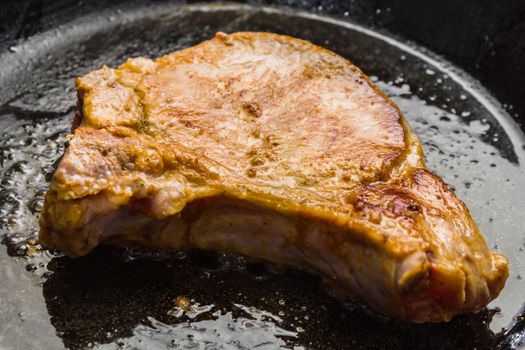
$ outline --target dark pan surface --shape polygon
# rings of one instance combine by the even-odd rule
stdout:
[[[15,349],[95,348],[106,349],[277,349],[281,348],[300,349],[424,349],[490,349],[500,345],[515,347],[520,343],[520,312],[525,298],[525,217],[525,197],[522,192],[525,187],[525,136],[498,104],[476,82],[454,67],[422,49],[402,44],[393,38],[345,22],[303,13],[240,5],[192,6],[159,5],[155,7],[111,9],[30,38],[0,56],[0,132],[1,164],[0,219],[4,248],[0,249],[0,348]],[[76,100],[73,78],[106,64],[115,67],[130,56],[141,55],[155,57],[206,40],[219,30],[227,32],[242,30],[261,30],[293,35],[331,49],[348,58],[366,72],[400,107],[423,142],[429,167],[438,173],[465,201],[492,248],[506,254],[511,262],[511,275],[502,295],[480,314],[458,317],[448,324],[415,326],[371,315],[366,310],[331,298],[318,280],[297,271],[278,271],[231,256],[196,252],[174,253],[149,253],[136,250],[104,247],[84,258],[70,259],[57,252],[41,252],[34,239],[38,229],[37,217],[53,166],[64,150]],[[174,302],[179,296],[193,299],[195,312],[181,315]]]

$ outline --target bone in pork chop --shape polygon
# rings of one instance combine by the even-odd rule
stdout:
[[[416,322],[441,322],[463,312],[477,312],[500,293],[508,274],[507,261],[502,255],[489,251],[467,208],[443,182],[424,167],[421,145],[396,106],[378,90],[356,66],[332,52],[291,37],[265,33],[218,33],[213,39],[187,49],[171,53],[155,61],[143,58],[130,59],[116,70],[105,67],[77,79],[80,125],[75,129],[68,149],[53,177],[41,217],[40,241],[47,247],[55,247],[72,256],[83,256],[102,243],[136,244],[150,247],[180,249],[193,248],[230,252],[284,266],[298,267],[321,277],[346,297],[361,301],[378,312]]]

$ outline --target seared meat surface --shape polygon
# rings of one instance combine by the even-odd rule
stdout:
[[[130,59],[116,70],[105,67],[77,79],[79,98],[79,124],[52,180],[41,217],[40,241],[47,247],[55,247],[74,257],[84,255],[101,243],[139,244],[158,248],[179,249],[192,248],[226,251],[284,266],[300,267],[323,278],[342,296],[361,301],[378,312],[416,322],[441,322],[463,312],[477,312],[500,293],[508,276],[507,259],[490,251],[463,203],[424,165],[420,143],[396,106],[377,89],[358,68],[336,54],[300,40],[268,33],[218,33],[213,39],[181,51],[174,52],[155,61],[143,58]]]

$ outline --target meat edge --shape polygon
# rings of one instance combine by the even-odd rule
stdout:
[[[40,240],[44,246],[61,247],[68,255],[77,256],[80,248],[66,246],[71,242],[85,244],[82,256],[99,244],[129,244],[157,249],[197,249],[238,254],[254,260],[272,263],[277,266],[297,268],[321,277],[339,296],[363,302],[377,312],[390,316],[403,318],[415,323],[448,321],[457,314],[465,312],[477,313],[492,299],[498,295],[506,278],[501,275],[497,286],[489,286],[487,280],[482,280],[481,293],[472,300],[467,300],[467,289],[473,289],[468,283],[469,277],[462,268],[453,273],[461,280],[450,283],[451,272],[442,270],[432,264],[431,258],[421,249],[399,255],[386,252],[376,245],[359,239],[358,235],[325,222],[301,216],[291,216],[237,199],[216,197],[196,201],[187,205],[181,212],[163,220],[158,220],[143,214],[129,207],[122,207],[97,217],[75,232],[75,239],[69,242],[64,238],[47,232],[44,218],[41,219],[42,228]],[[505,264],[500,255],[492,255],[496,264]]]

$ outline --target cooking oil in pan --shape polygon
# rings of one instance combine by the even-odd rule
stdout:
[[[3,59],[13,66],[1,73],[0,99],[6,103],[0,108],[1,188],[0,226],[5,248],[0,250],[0,324],[0,340],[19,347],[118,348],[140,349],[171,348],[247,349],[257,346],[262,349],[296,348],[328,349],[353,348],[424,348],[435,342],[451,348],[491,348],[499,340],[497,332],[510,325],[523,304],[525,265],[524,197],[520,191],[525,187],[523,136],[492,99],[463,74],[437,59],[392,39],[353,25],[313,15],[235,5],[181,7],[164,5],[145,9],[125,9],[78,21],[61,29],[62,35],[50,31],[21,44]],[[397,103],[422,141],[429,168],[438,173],[467,204],[492,249],[504,253],[511,261],[511,275],[501,296],[479,315],[460,316],[447,325],[410,325],[376,316],[358,307],[331,298],[317,279],[298,272],[274,271],[267,266],[248,263],[241,258],[209,253],[159,253],[104,247],[82,259],[70,259],[57,252],[42,252],[36,240],[39,212],[54,166],[64,151],[76,101],[73,83],[75,77],[106,64],[116,66],[129,56],[143,55],[153,57],[194,44],[211,36],[217,31],[233,32],[239,30],[262,30],[289,34],[334,50],[362,68],[383,91]],[[182,296],[193,299],[194,317],[175,309],[174,300]],[[24,336],[36,330],[38,339]]]

